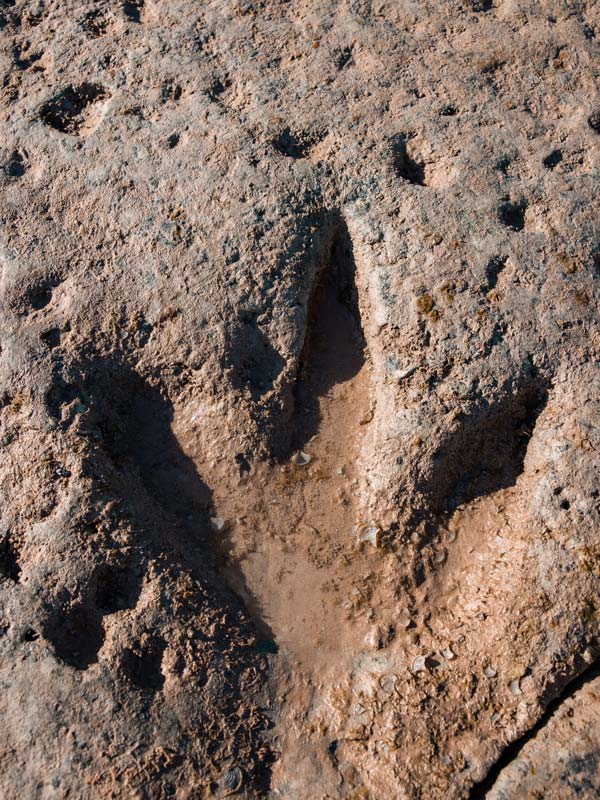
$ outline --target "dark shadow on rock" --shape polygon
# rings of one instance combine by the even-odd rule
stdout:
[[[91,588],[94,606],[103,614],[110,614],[128,608],[134,608],[140,595],[143,572],[142,565],[135,565],[131,563],[116,563],[106,562],[101,564],[95,572]]]
[[[51,643],[58,658],[65,663],[79,670],[84,670],[98,660],[98,653],[104,642],[104,631],[102,625],[102,615],[94,609],[81,604],[77,604],[64,608],[56,607],[43,624],[43,636]]]
[[[134,648],[126,648],[122,654],[121,667],[124,674],[135,686],[142,690],[159,691],[164,685],[165,677],[161,668],[161,664],[163,653],[166,647],[166,642],[160,637],[151,637],[149,641],[143,645],[138,645]]]
[[[398,177],[412,184],[421,186],[425,185],[425,174],[424,165],[411,157],[408,150],[407,141],[407,136],[402,133],[392,138],[391,143],[394,169]]]
[[[163,510],[165,524],[159,526],[160,534],[152,541],[148,541],[144,561],[157,552],[175,555],[178,562],[201,576],[221,568],[223,556],[210,525],[210,518],[213,514],[212,493],[198,473],[195,464],[183,451],[172,430],[173,411],[170,401],[156,388],[151,386],[133,371],[108,362],[96,361],[83,382],[90,407],[90,421],[100,433],[103,446],[115,466],[131,477],[131,491],[147,496]],[[117,570],[112,576],[123,602],[127,602],[127,587],[122,583],[122,573]],[[263,619],[255,618],[255,622],[262,635],[274,636]],[[126,568],[131,577],[134,573],[134,564]],[[135,482],[136,476],[142,485],[136,489]],[[176,525],[167,524],[175,519]],[[240,599],[245,600],[242,592]]]
[[[311,130],[295,131],[286,126],[272,141],[273,146],[277,152],[289,158],[296,159],[303,159],[308,157],[313,149],[325,138],[326,132],[322,130]]]
[[[86,82],[78,86],[68,86],[64,90],[48,101],[42,106],[40,115],[43,122],[47,125],[63,133],[72,134],[77,134],[83,123],[91,105],[104,99],[107,95],[106,90],[101,85]]]
[[[128,366],[109,358],[89,358],[67,371],[66,384],[73,387],[79,401],[69,424],[81,441],[83,453],[83,479],[90,498],[68,543],[69,574],[82,576],[64,587],[52,586],[52,596],[46,599],[42,631],[60,661],[82,672],[98,661],[112,615],[131,608],[134,612],[122,618],[125,627],[118,638],[120,651],[109,653],[101,671],[114,667],[114,696],[137,705],[143,717],[153,702],[170,702],[163,695],[163,654],[173,633],[178,643],[182,628],[200,650],[204,661],[189,680],[187,717],[194,725],[215,724],[206,752],[217,754],[233,725],[247,759],[248,785],[258,798],[268,790],[273,756],[263,738],[267,724],[238,718],[262,683],[249,683],[249,675],[265,676],[268,668],[265,641],[273,640],[261,618],[253,619],[219,573],[221,554],[209,526],[213,511],[211,493],[172,431],[173,407],[157,379],[153,385]],[[136,607],[149,570],[154,575],[155,589],[139,611]],[[198,681],[201,674],[214,676],[210,698]],[[108,504],[112,511],[99,516],[96,510]],[[175,596],[170,589],[184,585],[186,591]],[[132,700],[131,688],[139,689]]]
[[[547,398],[547,385],[543,380],[533,377],[526,379],[521,387],[512,394],[495,404],[475,410],[461,420],[458,428],[447,437],[434,456],[431,471],[423,487],[429,502],[429,511],[436,513],[452,513],[458,506],[494,492],[514,485],[522,472],[528,444],[538,416],[543,411]]]
[[[238,390],[247,388],[253,401],[257,401],[270,391],[285,365],[285,361],[281,355],[273,346],[257,320],[257,313],[246,313],[236,323],[230,337],[227,358],[227,365],[231,370],[232,385]]]
[[[317,271],[308,305],[307,324],[302,352],[300,356],[296,383],[293,389],[294,405],[291,445],[292,450],[301,449],[318,430],[320,421],[320,400],[336,385],[347,381],[357,375],[365,361],[365,343],[360,314],[355,264],[352,243],[344,220],[338,219],[328,240]]]

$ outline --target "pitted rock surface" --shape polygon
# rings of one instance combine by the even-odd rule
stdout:
[[[8,798],[198,798],[223,797],[361,800],[599,796],[597,662],[600,653],[599,334],[600,10],[593,0],[451,0],[443,3],[382,0],[132,0],[13,0],[0,4],[0,237],[0,620],[1,796]]]

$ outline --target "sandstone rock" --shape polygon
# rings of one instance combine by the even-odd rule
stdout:
[[[378,0],[212,0],[198,5],[187,0],[13,0],[1,4],[0,280],[1,596],[0,613],[1,794],[7,798],[186,797],[361,798],[475,798],[506,747],[535,728],[547,708],[596,657],[599,638],[598,353],[599,171],[598,7],[587,0],[453,0],[443,3]],[[576,758],[588,759],[578,796],[596,797],[597,703],[591,684],[570,701],[589,738],[568,737],[561,707],[499,779],[490,796],[561,795]],[[378,529],[378,547],[358,547],[352,531],[367,522]],[[289,466],[295,451],[311,456],[301,470]],[[413,660],[426,652],[427,669],[412,673]],[[389,693],[379,681],[397,675]]]

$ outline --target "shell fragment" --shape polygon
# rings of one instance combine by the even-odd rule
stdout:
[[[426,656],[421,655],[415,658],[412,664],[412,671],[415,675],[425,671],[426,669]]]
[[[359,543],[367,542],[371,544],[375,547],[379,547],[381,542],[381,529],[376,525],[372,523],[367,523],[358,526],[356,530],[357,539]]]
[[[309,464],[312,459],[311,458],[310,454],[302,451],[297,451],[292,457],[292,463],[296,466],[305,466]]]

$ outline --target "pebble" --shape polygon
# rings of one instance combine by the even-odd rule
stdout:
[[[379,547],[380,543],[381,532],[380,528],[372,523],[359,525],[356,531],[358,542],[366,542],[371,544],[376,547]]]
[[[390,675],[385,675],[380,678],[379,683],[382,690],[387,694],[392,694],[395,688],[397,681],[397,675],[393,674],[388,674]]]
[[[441,650],[441,655],[447,660],[451,660],[455,658],[455,655],[451,648],[447,648],[443,650]]]
[[[497,676],[497,670],[492,667],[488,665],[484,669],[484,675],[489,678],[493,678]]]
[[[302,451],[299,451],[292,456],[292,463],[296,466],[305,466],[309,464],[312,459],[310,454],[306,453]]]
[[[426,656],[422,655],[415,658],[412,664],[412,670],[413,674],[417,674],[426,670]]]
[[[398,621],[400,626],[405,629],[408,628],[411,623],[411,616],[410,612],[408,608],[403,608],[400,612]]]
[[[222,517],[211,517],[211,520],[210,520],[213,530],[220,532],[225,528],[225,519]]]
[[[520,685],[520,681],[519,679],[515,679],[509,682],[509,688],[512,694],[516,696],[516,695],[520,695],[522,694]]]

